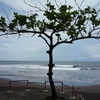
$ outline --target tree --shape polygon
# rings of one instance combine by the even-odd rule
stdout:
[[[58,5],[56,1],[55,2],[56,5],[50,4],[52,3],[48,1],[50,0],[47,0],[47,4],[43,8],[45,9],[42,9],[36,6],[33,6],[25,2],[26,4],[30,6],[34,9],[37,9],[37,13],[32,13],[29,15],[25,15],[19,14],[14,12],[14,18],[8,23],[7,24],[7,20],[3,17],[0,18],[0,31],[4,32],[0,34],[0,36],[7,35],[20,34],[18,35],[25,33],[32,33],[32,38],[34,35],[38,35],[38,37],[42,38],[45,42],[48,45],[49,49],[47,52],[49,56],[49,65],[48,63],[49,69],[47,74],[49,79],[52,92],[52,100],[54,100],[58,98],[54,84],[52,76],[53,74],[52,70],[54,66],[53,61],[53,52],[54,48],[61,44],[72,44],[74,41],[79,40],[91,38],[98,39],[100,39],[100,26],[99,9],[93,8],[89,6],[85,7],[87,8],[81,9],[80,7],[76,2],[76,0],[75,1],[76,4],[78,9],[75,10],[71,5],[66,5],[66,3],[63,5]],[[39,15],[38,16],[38,12],[42,11],[45,18],[45,19],[38,20],[37,18]],[[43,6],[42,4],[40,3],[42,6]]]

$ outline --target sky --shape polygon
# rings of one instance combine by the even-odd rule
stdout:
[[[40,38],[36,36],[34,37],[30,37],[32,36],[28,34],[24,34],[20,37],[20,39],[18,35],[6,36],[1,36],[0,39],[0,60],[10,60],[27,61],[25,60],[32,61],[48,61],[49,59],[48,55],[46,52],[48,49],[48,47],[44,41]],[[60,45],[54,49],[53,56],[55,61],[100,61],[100,41],[95,39],[89,39],[85,40],[82,40],[76,41],[72,44],[64,44]],[[22,11],[28,11],[33,8],[31,8],[24,3],[23,0],[0,0],[0,16],[5,16],[5,18],[7,13],[10,17],[11,18],[13,18],[13,12],[24,13],[26,13]],[[82,7],[87,7],[85,6],[89,5],[93,7],[97,5],[96,4],[100,1],[98,0],[92,0],[94,1],[88,0],[84,0]],[[36,5],[40,6],[38,2],[41,2],[44,6],[46,0],[24,0],[27,2],[32,5]],[[75,6],[74,0],[68,0],[67,3],[73,6]],[[59,3],[57,4],[64,4],[64,1],[66,0],[55,0]],[[77,0],[79,5],[81,0],[79,0],[79,1]],[[52,1],[53,3],[53,0],[49,0]],[[40,18],[42,18],[41,15]]]

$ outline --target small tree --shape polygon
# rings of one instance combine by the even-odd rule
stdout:
[[[45,18],[46,19],[37,20],[37,16],[40,16],[36,13],[33,13],[27,16],[28,15],[17,14],[19,13],[14,13],[14,19],[11,20],[10,23],[7,23],[5,18],[3,17],[0,18],[0,31],[5,32],[1,34],[0,35],[0,36],[7,35],[20,34],[18,35],[25,33],[33,33],[32,38],[34,35],[38,35],[38,37],[42,38],[45,42],[48,45],[49,49],[47,52],[49,56],[49,65],[48,63],[49,69],[47,74],[49,79],[52,92],[52,100],[54,100],[58,98],[54,84],[52,76],[53,74],[52,70],[54,66],[53,61],[53,52],[54,48],[61,44],[65,43],[68,44],[72,44],[74,41],[84,39],[91,38],[100,39],[100,25],[99,10],[95,8],[89,6],[85,7],[87,8],[81,9],[75,1],[76,4],[78,9],[76,10],[70,5],[66,5],[66,4],[58,6],[55,0],[55,4],[57,5],[50,4],[52,3],[48,1],[50,0],[47,0],[47,4],[45,6],[43,10],[40,8],[36,6],[32,6],[28,4],[27,5],[31,6],[34,10],[35,8],[39,11],[43,11],[43,15]],[[55,38],[56,36],[56,40]]]

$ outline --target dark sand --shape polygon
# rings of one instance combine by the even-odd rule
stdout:
[[[9,81],[11,81],[10,79],[2,78],[0,78],[0,93],[0,100],[5,100],[5,99],[1,99],[2,98],[3,98],[2,95],[3,97],[3,92],[8,90],[11,89],[14,90],[15,89],[20,90],[21,89],[35,88],[38,90],[35,90],[34,95],[36,91],[37,93],[38,91],[38,96],[40,94],[39,98],[41,95],[41,91],[45,89],[45,86],[41,83],[37,83],[33,82],[28,84],[28,88],[27,87],[27,82],[25,81],[12,81],[12,84],[11,82],[12,87],[10,88],[9,87]],[[100,85],[92,85],[90,86],[81,86],[77,87],[78,89],[78,93],[83,96],[85,100],[100,100]],[[71,93],[71,89],[70,91],[69,88],[64,87],[64,92],[66,93],[63,95],[61,96],[66,96],[64,95],[68,93]],[[59,86],[57,86],[56,89],[60,92],[62,92],[62,88]],[[11,100],[18,100],[16,99],[8,99]],[[47,94],[48,97],[50,93],[48,91],[49,94],[45,93]],[[50,89],[49,85],[47,88]],[[44,96],[42,97],[44,98],[46,96],[47,95]],[[30,99],[26,98],[28,99],[26,100],[32,100]],[[32,98],[34,100],[38,100],[33,98]],[[23,100],[22,98],[21,100]]]
[[[100,85],[92,85],[90,86],[86,86],[78,87],[79,89],[78,90],[81,95],[87,100],[100,100]]]

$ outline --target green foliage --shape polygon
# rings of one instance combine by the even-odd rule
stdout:
[[[52,2],[50,2],[46,4],[47,8],[50,10],[55,10],[55,6],[50,3]]]
[[[0,31],[1,31],[5,32],[6,30],[6,25],[7,27],[6,21],[4,17],[1,17],[0,20]]]
[[[19,27],[20,26],[21,27],[25,25],[26,25],[27,17],[28,16],[17,14],[19,13],[14,13],[14,18],[11,22],[10,24],[9,22],[8,28],[13,31]]]
[[[94,26],[96,26],[100,25],[100,18],[98,19],[96,19],[97,15],[93,15],[93,13],[90,18],[91,21]]]
[[[85,26],[87,22],[92,23],[92,25],[98,26],[99,24],[100,26],[100,19],[97,19],[97,13],[96,9],[92,8],[89,5],[87,8],[78,10],[74,10],[72,6],[68,5],[70,6],[65,5],[61,5],[58,10],[53,7],[55,6],[50,4],[52,3],[48,3],[47,6],[49,9],[48,11],[47,9],[44,13],[44,17],[45,15],[49,21],[49,22],[46,27],[50,30],[59,32],[60,31],[66,31],[66,33],[71,39],[76,38],[80,35],[79,34],[84,32],[85,33],[87,32],[86,27],[87,26]],[[57,35],[56,35],[57,37],[59,36]]]
[[[71,5],[60,5],[58,8],[54,6],[56,5],[51,4],[51,2],[47,2],[45,9],[46,8],[43,14],[46,19],[40,20],[42,19],[38,20],[37,19],[38,14],[36,13],[32,14],[29,16],[23,15],[16,13],[14,13],[14,18],[7,26],[7,24],[4,17],[1,17],[0,20],[0,31],[1,31],[5,32],[7,28],[12,31],[16,30],[17,29],[21,30],[25,29],[28,30],[28,29],[32,30],[32,28],[35,32],[38,31],[43,32],[47,31],[54,32],[52,33],[56,35],[55,36],[61,40],[61,34],[60,36],[59,32],[66,32],[66,37],[68,41],[69,37],[70,39],[74,39],[83,34],[84,34],[88,33],[87,26],[85,25],[90,25],[90,27],[95,27],[95,28],[99,26],[100,24],[100,18],[98,18],[98,13],[100,12],[96,9],[89,6],[85,7],[87,8],[75,10]]]
[[[26,24],[27,16],[23,15],[20,15],[16,13],[14,13],[14,15],[15,19],[11,21],[16,24],[18,23],[21,27],[22,26]]]
[[[33,14],[27,17],[26,26],[26,28],[30,29],[33,28],[33,29],[37,26],[36,17],[39,15],[35,13],[36,14]]]
[[[65,13],[68,11],[69,11],[73,8],[70,4],[69,6],[65,5],[61,5],[61,7],[59,9],[60,12]]]

